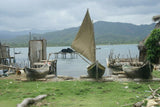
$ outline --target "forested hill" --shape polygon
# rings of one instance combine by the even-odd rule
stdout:
[[[136,25],[127,23],[111,22],[110,22],[99,21],[94,23],[95,34],[96,44],[113,44],[132,43],[137,43],[145,38],[151,31],[154,28],[155,24],[145,25]],[[65,45],[70,45],[71,43],[74,39],[78,31],[79,27],[74,27],[76,28],[70,28],[62,30],[50,32],[45,33],[41,34],[37,34],[33,35],[39,38],[43,38],[47,39],[47,42],[49,46]],[[8,41],[11,45],[25,46],[29,43],[25,41],[28,41],[29,37],[28,35],[23,35],[25,36],[17,36]]]

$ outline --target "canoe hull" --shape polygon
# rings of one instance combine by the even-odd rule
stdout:
[[[122,71],[122,65],[117,65],[111,64],[107,67],[113,70],[114,71]]]
[[[152,78],[152,74],[151,74],[153,70],[153,66],[148,63],[140,67],[128,66],[124,65],[123,67],[122,65],[122,68],[126,75],[130,78],[137,78],[148,79]]]
[[[34,80],[38,79],[43,78],[49,73],[49,66],[46,65],[40,68],[34,69],[36,68],[25,68],[26,76],[27,79],[30,80]]]
[[[94,78],[96,78],[96,74],[98,73],[98,78],[102,78],[102,76],[103,76],[105,71],[105,67],[99,63],[98,64],[94,63],[88,67],[87,70],[89,77]],[[98,65],[98,72],[96,72],[96,67],[97,69],[96,65],[97,67]]]

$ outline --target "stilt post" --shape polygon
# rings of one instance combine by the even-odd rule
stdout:
[[[98,61],[96,61],[96,78],[98,81]]]

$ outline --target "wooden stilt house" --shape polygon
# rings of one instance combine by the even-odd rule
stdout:
[[[140,62],[144,62],[146,59],[147,54],[147,50],[144,44],[145,44],[146,41],[150,35],[150,33],[144,40],[140,42],[138,46],[139,52],[139,60]],[[153,16],[153,21],[157,22],[157,21],[159,22],[157,23],[156,24],[154,28],[155,29],[160,29],[160,15],[156,15],[158,16]],[[160,59],[159,62],[160,64]]]
[[[28,55],[30,62],[30,67],[34,67],[33,66],[35,62],[40,62],[42,60],[46,60],[47,55],[45,54],[47,54],[46,51],[47,41],[44,39],[40,39],[42,40],[30,40],[29,43],[29,51]]]
[[[11,57],[10,54],[10,47],[6,45],[2,45],[0,42],[0,64],[7,65],[14,63],[14,59],[15,61],[14,57]]]

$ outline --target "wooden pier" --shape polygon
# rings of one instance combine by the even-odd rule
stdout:
[[[79,53],[75,52],[70,52],[72,53],[68,52],[56,52],[55,54],[54,52],[55,59],[58,59],[59,58],[59,54],[60,55],[62,59],[66,59],[69,54],[70,57],[68,58],[74,59],[78,57],[77,54]]]

